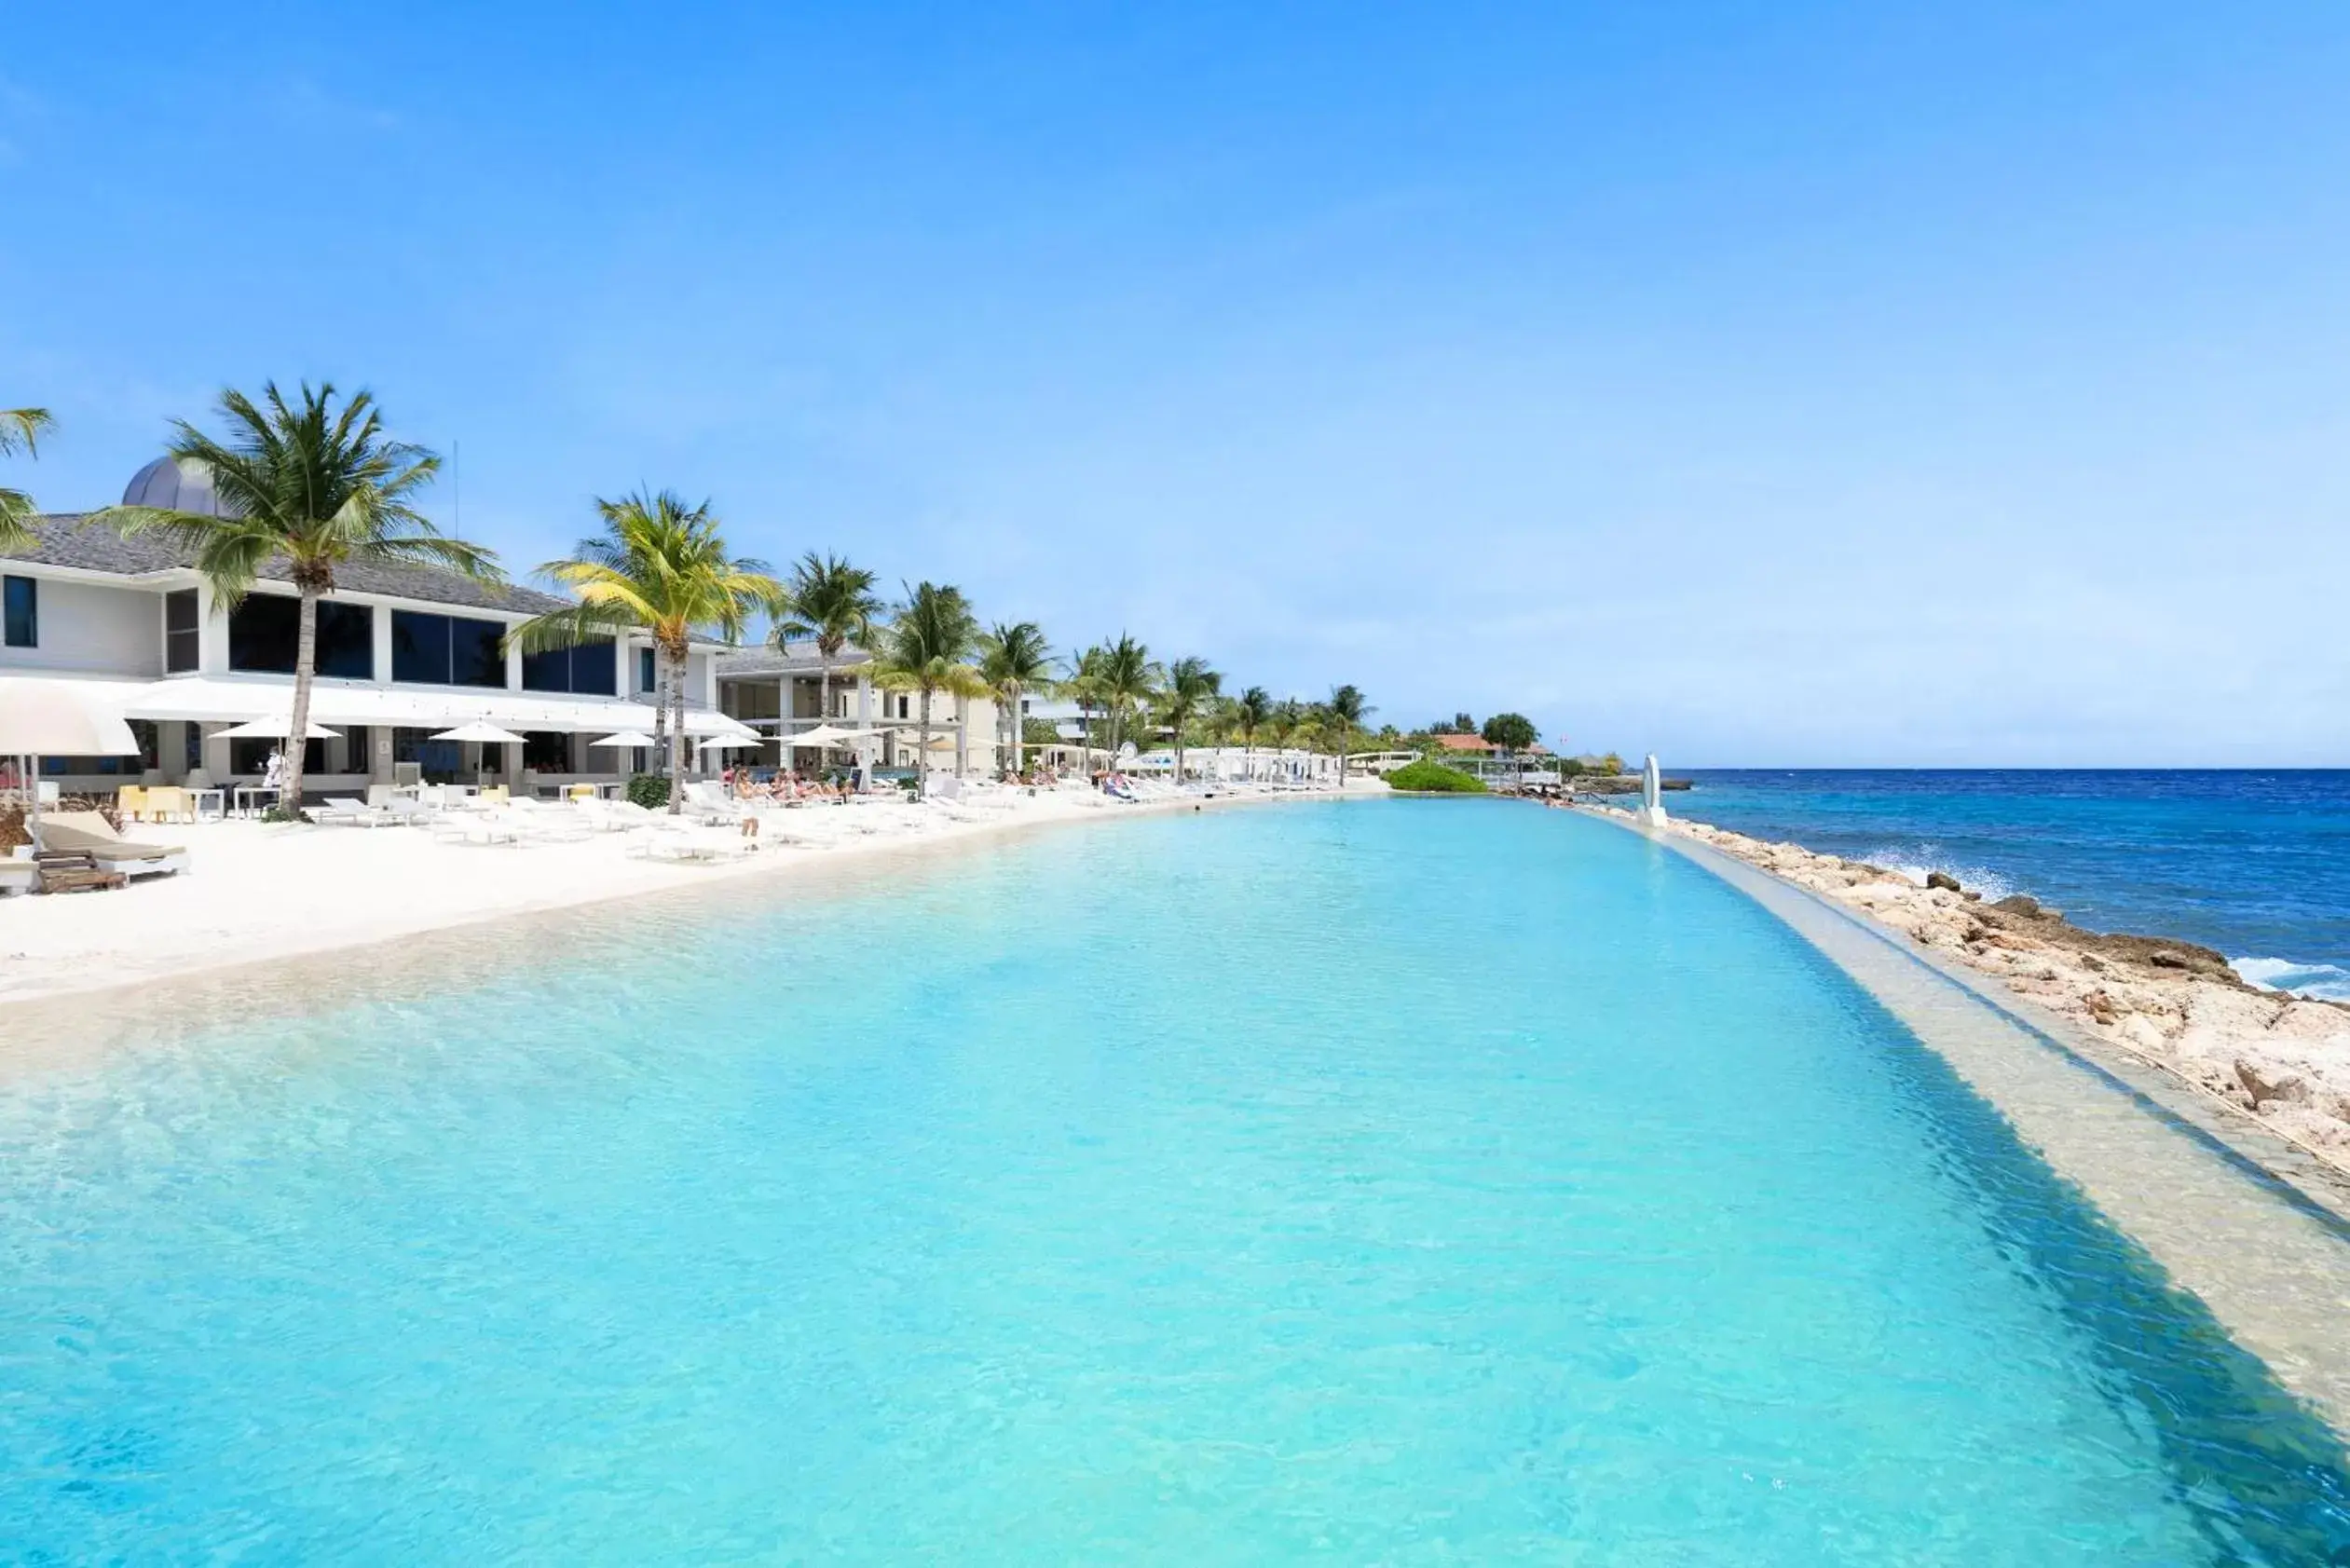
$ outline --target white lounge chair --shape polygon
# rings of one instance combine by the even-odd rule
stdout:
[[[356,798],[330,798],[324,801],[317,819],[319,823],[371,828],[383,825],[397,825],[400,820],[387,810],[370,806]]]
[[[92,811],[46,813],[38,825],[37,835],[41,850],[87,853],[99,871],[131,877],[175,874],[188,869],[188,855],[184,847],[140,842],[124,839],[102,815]]]

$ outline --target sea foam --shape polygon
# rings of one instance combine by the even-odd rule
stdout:
[[[2232,966],[2239,976],[2251,985],[2263,989],[2298,994],[2329,1001],[2350,1002],[2350,969],[2323,962],[2304,963],[2280,958],[2247,957],[2231,960]]]

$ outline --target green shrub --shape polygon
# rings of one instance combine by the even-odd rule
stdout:
[[[1392,789],[1415,792],[1475,794],[1487,792],[1485,783],[1472,775],[1423,758],[1387,774],[1387,782]]]
[[[670,796],[670,780],[660,774],[642,773],[632,776],[626,788],[626,798],[630,802],[649,810],[659,810],[667,807]]]

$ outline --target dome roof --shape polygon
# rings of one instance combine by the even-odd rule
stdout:
[[[168,456],[157,458],[138,470],[125,489],[122,505],[147,507],[214,516],[228,515],[216,497],[208,468],[193,461],[184,464]]]

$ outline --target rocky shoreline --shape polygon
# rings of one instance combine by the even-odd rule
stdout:
[[[1670,828],[1897,930],[1915,944],[2002,981],[2009,990],[2238,1108],[2350,1175],[2350,1005],[2260,989],[2239,978],[2221,953],[2158,936],[2091,933],[2022,895],[1989,903],[1946,874],[1933,873],[1924,886],[1880,866],[1751,838],[1700,823],[1674,820]]]

